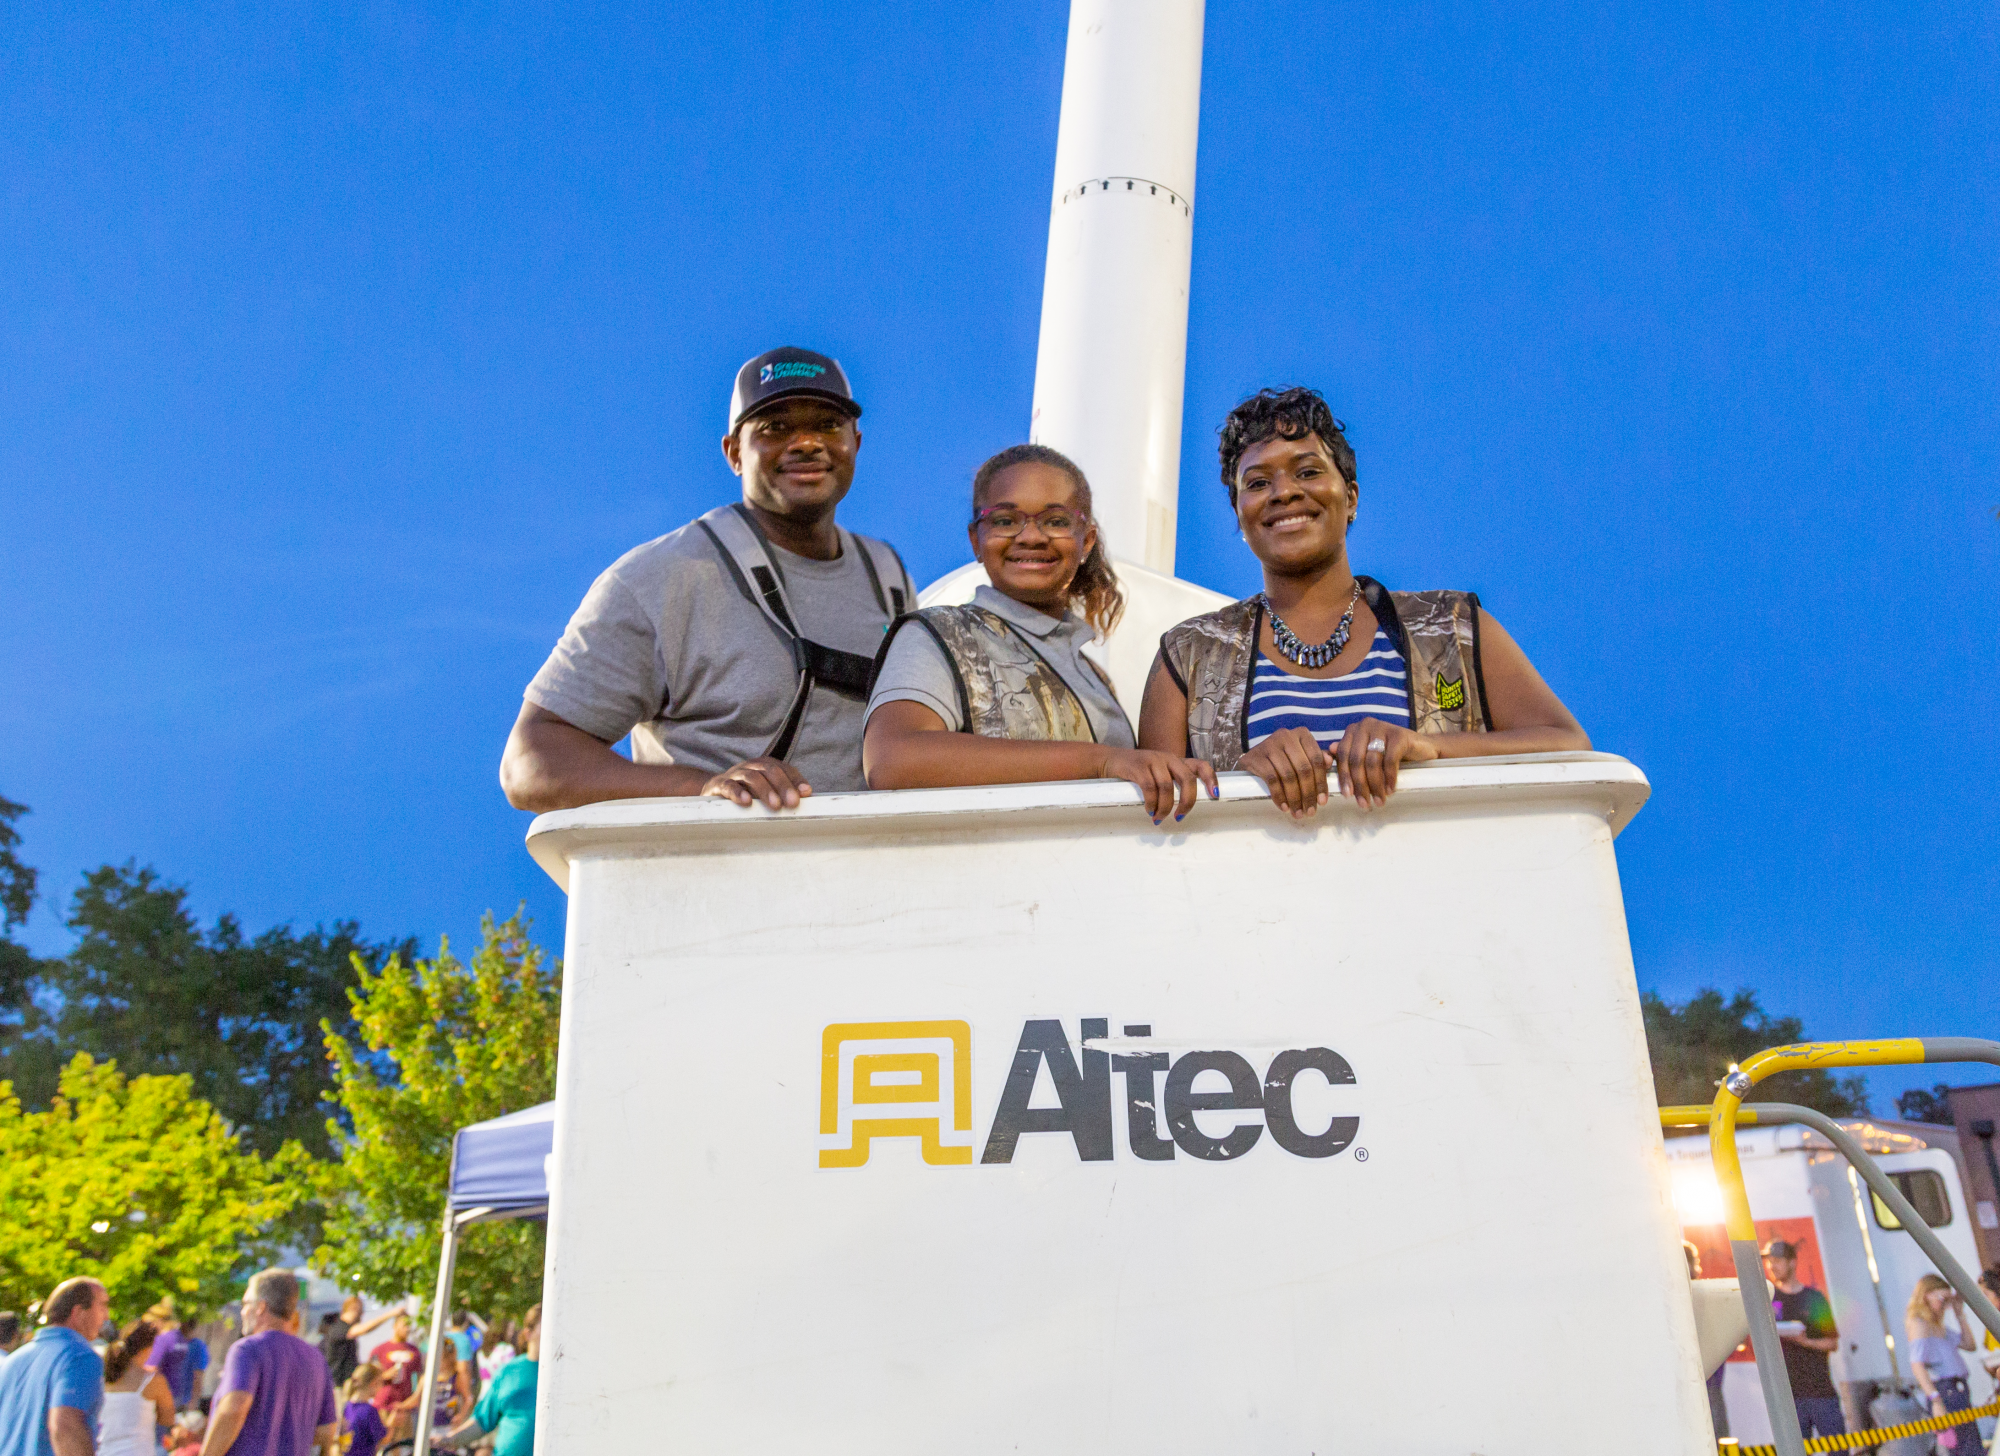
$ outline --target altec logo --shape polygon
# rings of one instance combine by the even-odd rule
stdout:
[[[1346,1058],[1324,1046],[1276,1052],[1261,1076],[1245,1055],[1228,1050],[1110,1052],[1091,1045],[1109,1040],[1108,1018],[1082,1018],[1080,1058],[1058,1019],[1026,1021],[978,1159],[983,1164],[1010,1163],[1024,1134],[1067,1134],[1082,1162],[1114,1159],[1114,1073],[1122,1078],[1127,1148],[1137,1159],[1166,1162],[1182,1154],[1211,1162],[1244,1157],[1267,1133],[1278,1147],[1299,1158],[1331,1158],[1353,1144],[1360,1125],[1357,1116],[1334,1116],[1317,1132],[1300,1126],[1294,1095],[1302,1077],[1317,1076],[1330,1087],[1352,1086],[1356,1078]],[[948,1166],[974,1162],[971,1026],[960,1020],[832,1024],[823,1032],[819,1161],[822,1169],[865,1166],[874,1140],[917,1138],[925,1164]],[[1227,1131],[1204,1130],[1195,1119],[1198,1112],[1243,1114]],[[1030,1106],[1042,1070],[1054,1088],[1056,1107]],[[1151,1038],[1150,1024],[1122,1026],[1124,1043]],[[1203,1073],[1212,1073],[1207,1090],[1195,1090]]]

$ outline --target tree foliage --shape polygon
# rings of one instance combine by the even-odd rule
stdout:
[[[30,811],[0,795],[0,933],[9,932],[26,921],[33,904],[38,876],[35,869],[22,863],[15,851],[22,840],[13,822]]]
[[[1769,1016],[1758,1004],[1755,993],[1741,989],[1728,999],[1711,987],[1676,1007],[1650,991],[1642,996],[1642,1007],[1657,1097],[1661,1106],[1712,1103],[1718,1084],[1729,1068],[1760,1049],[1807,1040],[1800,1018]],[[1820,1070],[1782,1072],[1758,1084],[1756,1100],[1789,1102],[1811,1107],[1834,1117],[1867,1113],[1866,1083],[1858,1076],[1837,1079]]]
[[[327,1025],[326,1045],[335,1067],[336,1097],[353,1128],[341,1141],[337,1196],[330,1198],[316,1268],[345,1284],[387,1299],[432,1286],[440,1251],[442,1218],[453,1133],[460,1127],[542,1103],[554,1095],[561,965],[531,943],[520,914],[502,923],[482,922],[483,944],[467,966],[442,941],[437,959],[406,964],[399,955],[377,972],[357,962],[360,987],[351,994],[356,1040]],[[473,1226],[461,1243],[456,1286],[473,1306],[518,1311],[539,1298],[544,1242],[542,1224],[514,1221]]]
[[[215,1110],[194,1096],[187,1076],[123,1076],[117,1067],[80,1053],[63,1069],[57,1094],[46,1111],[27,1111],[6,1082],[0,1082],[0,1255],[0,1306],[21,1310],[42,1299],[64,1278],[87,1272],[108,1286],[115,1314],[128,1318],[170,1293],[183,1311],[214,1309],[227,1301],[246,1272],[273,1255],[273,1232],[310,1191],[311,1159],[295,1144],[284,1144],[269,1158],[243,1146]]]
[[[55,1068],[77,1051],[117,1064],[129,1074],[181,1075],[255,1148],[268,1154],[294,1140],[318,1156],[331,1154],[323,1103],[333,1081],[321,1041],[324,1022],[346,1029],[356,965],[382,965],[396,950],[413,951],[414,941],[397,948],[362,941],[357,923],[347,920],[300,935],[281,925],[251,939],[228,913],[204,931],[186,904],[188,891],[130,863],[91,871],[75,895],[68,924],[79,938],[70,955],[34,966],[31,998],[0,1065],[26,1104],[41,1105],[54,1092]]]
[[[1906,1120],[1950,1126],[1956,1122],[1950,1109],[1948,1094],[1951,1089],[1948,1084],[1935,1084],[1931,1090],[1917,1089],[1906,1090],[1898,1096],[1897,1105],[1900,1116]]]
[[[26,949],[11,938],[13,930],[26,922],[35,898],[37,871],[20,860],[16,851],[22,839],[13,822],[28,812],[27,808],[0,796],[0,1038],[5,1038],[27,1012],[37,961]]]

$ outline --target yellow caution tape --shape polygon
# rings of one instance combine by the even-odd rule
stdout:
[[[1981,1417],[2000,1414],[2000,1400],[1988,1405],[1913,1422],[1834,1436],[1816,1436],[1804,1442],[1804,1450],[1809,1453],[1848,1450],[1878,1446],[1888,1441],[1914,1435],[1939,1431],[1975,1421]],[[1742,1446],[1729,1438],[1718,1443],[1718,1456],[1776,1456],[1776,1447],[1770,1444]],[[1962,1452],[1958,1456],[1980,1456],[1980,1451]]]

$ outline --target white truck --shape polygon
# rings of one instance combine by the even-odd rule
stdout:
[[[1851,1428],[1880,1390],[1912,1384],[1902,1316],[1917,1279],[1934,1267],[1886,1206],[1870,1192],[1823,1136],[1803,1126],[1739,1128],[1737,1144],[1760,1243],[1780,1238],[1801,1246],[1799,1278],[1828,1294],[1841,1337],[1831,1365]],[[1967,1270],[1978,1270],[1979,1259],[1955,1131],[1950,1127],[1874,1119],[1841,1120]],[[1685,1237],[1700,1252],[1704,1275],[1727,1277],[1733,1274],[1706,1134],[1667,1138],[1672,1192]],[[1759,1381],[1746,1344],[1726,1364],[1723,1388],[1731,1436],[1746,1445],[1770,1441],[1771,1429]],[[1975,1405],[1990,1401],[1995,1383],[1978,1358],[1968,1356]]]

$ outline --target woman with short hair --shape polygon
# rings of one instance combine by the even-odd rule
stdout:
[[[1202,784],[1214,796],[1214,771],[1179,752],[1140,749],[1106,672],[1082,650],[1117,624],[1124,600],[1093,519],[1089,484],[1076,464],[1048,446],[1012,446],[983,463],[974,477],[969,541],[989,580],[967,605],[926,607],[893,623],[877,660],[863,743],[864,772],[871,788],[935,787],[1100,778],[1124,779],[1140,787],[1147,813],[1157,823],[1171,812],[1178,821],[1192,809]]]
[[[1961,1352],[1978,1348],[1962,1300],[1945,1279],[1933,1272],[1918,1278],[1906,1308],[1906,1332],[1912,1373],[1929,1403],[1930,1414],[1935,1417],[1972,1408],[1967,1368]],[[1976,1422],[1966,1422],[1939,1433],[1938,1444],[1960,1456],[1978,1456],[1982,1450]],[[1955,1336],[1945,1328],[1949,1313],[1955,1313],[1960,1332]]]
[[[1359,508],[1354,452],[1320,393],[1296,387],[1254,395],[1233,409],[1220,432],[1221,472],[1242,536],[1263,567],[1264,589],[1253,597],[1183,623],[1166,633],[1145,693],[1139,738],[1142,748],[1186,753],[1220,770],[1241,769],[1264,779],[1278,808],[1301,819],[1329,801],[1329,779],[1364,811],[1384,804],[1396,789],[1400,764],[1441,758],[1589,749],[1589,738],[1515,643],[1470,591],[1392,591],[1351,569],[1346,540]]]

